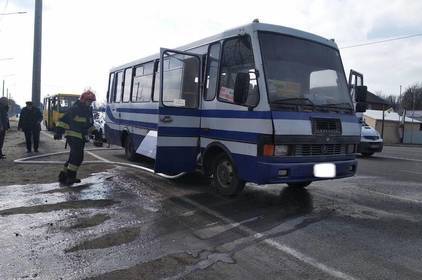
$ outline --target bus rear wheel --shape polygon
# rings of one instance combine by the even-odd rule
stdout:
[[[304,188],[308,186],[313,182],[311,181],[305,181],[301,182],[296,182],[288,183],[286,184],[290,187],[297,188]]]
[[[233,196],[241,192],[244,188],[245,182],[239,178],[232,162],[225,154],[221,154],[215,158],[212,170],[212,184],[216,189],[220,193],[226,196]]]

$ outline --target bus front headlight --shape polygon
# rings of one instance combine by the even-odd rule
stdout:
[[[288,155],[288,150],[289,152],[288,145],[276,145],[275,148],[274,155],[277,156],[284,156]]]

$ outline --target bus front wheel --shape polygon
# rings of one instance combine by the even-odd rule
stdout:
[[[220,193],[227,196],[233,196],[241,192],[245,186],[245,182],[239,178],[232,162],[225,154],[221,154],[215,158],[212,171],[212,184],[216,189]]]

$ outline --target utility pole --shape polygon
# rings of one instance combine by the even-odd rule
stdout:
[[[3,80],[2,87],[2,97],[4,97],[4,92],[5,80]]]
[[[401,113],[403,114],[402,121],[402,130],[401,141],[402,145],[404,143],[405,127],[405,123],[406,109],[403,109],[405,110]],[[401,98],[402,94],[402,85],[400,85],[399,102],[400,110],[398,111],[401,111],[402,107],[402,96]]]
[[[411,130],[411,144],[413,144],[413,132],[414,128],[413,126],[414,120],[415,104],[415,98],[416,90],[413,90],[412,93],[413,93],[412,96],[412,113]]]
[[[32,92],[32,101],[35,107],[40,107],[40,96],[41,74],[41,50],[42,28],[42,0],[35,0],[35,7],[34,30],[34,38],[33,61],[33,69]]]

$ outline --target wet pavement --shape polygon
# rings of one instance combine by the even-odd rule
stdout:
[[[194,174],[172,181],[133,168],[115,167],[103,172],[94,174],[73,187],[61,187],[56,183],[3,186],[0,192],[0,279],[422,279],[422,162],[422,150],[412,150],[410,159],[397,159],[398,149],[388,148],[385,152],[368,159],[360,158],[358,176],[341,180],[316,182],[306,189],[289,188],[282,185],[260,186],[248,185],[243,193],[234,198],[223,197],[214,192],[204,177]],[[95,153],[112,161],[121,160],[121,151]]]

